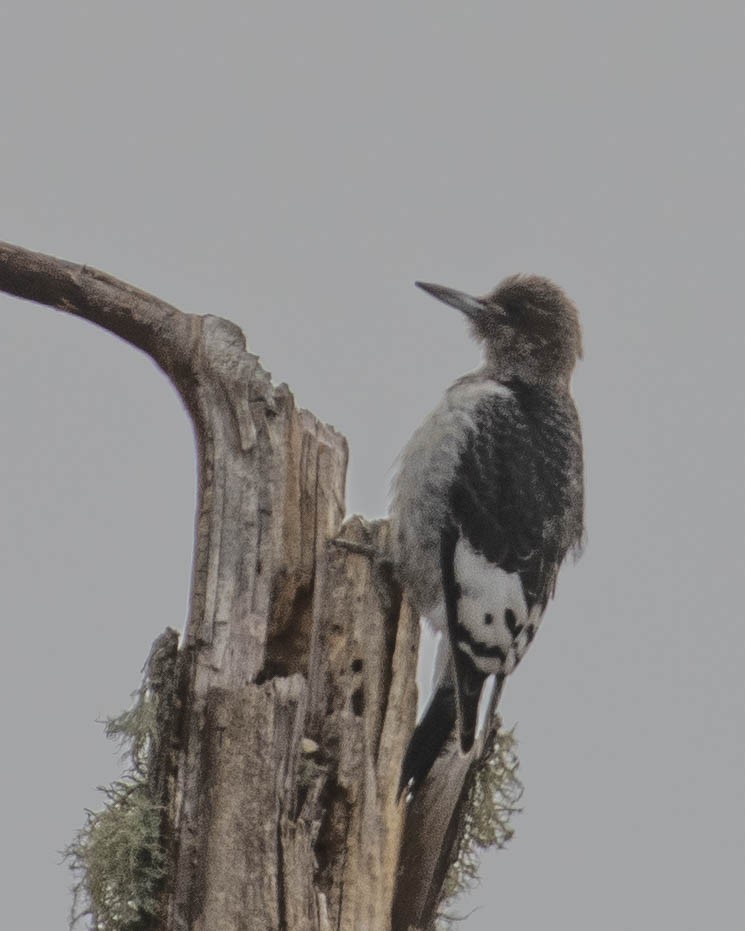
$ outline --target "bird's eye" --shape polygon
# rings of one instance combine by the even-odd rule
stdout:
[[[521,315],[522,308],[519,302],[512,300],[503,300],[500,304],[508,319],[515,320]]]

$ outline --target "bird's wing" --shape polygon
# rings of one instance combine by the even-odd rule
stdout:
[[[453,524],[472,550],[503,571],[518,574],[529,611],[537,602],[544,606],[552,594],[556,573],[568,550],[580,544],[583,528],[582,457],[579,423],[573,403],[568,396],[558,398],[546,390],[532,388],[513,380],[509,396],[486,395],[473,412],[473,428],[466,438],[451,486],[449,511]]]
[[[532,639],[540,616],[553,590],[558,569],[568,549],[580,541],[582,530],[582,471],[579,426],[571,399],[559,404],[546,392],[512,383],[510,393],[486,395],[473,412],[473,426],[464,443],[450,491],[449,525],[442,530],[441,561],[443,588],[456,676],[461,745],[466,752],[473,743],[480,694],[485,677],[493,673],[502,678],[514,668]]]

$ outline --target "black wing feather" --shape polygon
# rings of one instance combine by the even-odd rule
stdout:
[[[558,569],[569,550],[580,545],[583,533],[583,499],[581,434],[576,410],[569,395],[527,385],[515,379],[507,383],[512,396],[490,395],[481,400],[474,413],[476,429],[468,436],[451,490],[450,501],[452,517],[475,550],[506,571],[520,573],[528,608],[545,605],[553,593]]]

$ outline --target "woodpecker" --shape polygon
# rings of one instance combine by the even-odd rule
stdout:
[[[417,282],[419,288],[463,313],[484,354],[482,367],[456,380],[402,451],[394,483],[390,512],[393,528],[394,561],[404,588],[416,610],[442,633],[436,685],[428,706],[411,739],[403,762],[399,792],[415,790],[456,732],[461,753],[468,754],[474,746],[481,693],[488,677],[493,675],[497,700],[506,677],[515,669],[533,640],[555,586],[559,569],[569,551],[580,552],[583,535],[583,462],[580,423],[570,391],[570,378],[582,350],[578,310],[566,294],[547,277],[514,274],[481,299],[440,285]]]

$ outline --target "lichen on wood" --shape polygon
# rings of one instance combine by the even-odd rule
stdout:
[[[163,742],[169,740],[169,723],[172,717],[173,683],[178,634],[169,628],[155,643],[144,669],[143,680],[131,708],[106,722],[106,736],[119,742],[125,767],[122,777],[102,789],[106,799],[101,811],[87,811],[85,823],[65,851],[65,857],[75,877],[73,902],[70,919],[71,929],[87,918],[91,931],[146,931],[158,920],[166,871],[166,853],[163,842],[162,818],[165,800],[165,786],[158,778]]]
[[[482,756],[475,764],[467,788],[468,794],[460,821],[458,836],[451,855],[452,860],[441,889],[437,915],[439,930],[446,931],[459,927],[462,919],[454,913],[458,898],[472,889],[478,882],[481,855],[488,849],[502,849],[513,835],[512,819],[523,791],[523,787],[518,775],[519,762],[517,757],[514,729],[507,731],[502,728],[501,719],[497,717]]]

